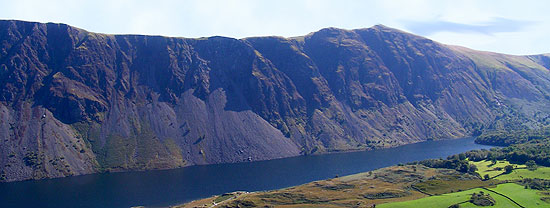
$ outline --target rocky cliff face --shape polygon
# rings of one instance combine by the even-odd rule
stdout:
[[[429,139],[452,138],[474,134],[483,128],[532,127],[549,123],[550,76],[548,55],[530,56],[515,56],[475,51],[469,49],[445,45],[417,36],[382,26],[356,30],[326,29],[296,38],[264,37],[237,39],[218,37],[193,39],[132,35],[109,35],[93,33],[62,24],[46,24],[17,21],[0,21],[0,181],[10,181],[58,177],[108,171],[163,169],[190,165],[263,160],[307,154],[389,147]]]

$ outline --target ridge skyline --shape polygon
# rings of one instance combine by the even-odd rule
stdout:
[[[521,54],[514,54],[501,52],[490,50],[482,50],[469,47],[461,45],[454,44],[450,44],[432,39],[425,36],[421,35],[398,28],[385,25],[381,23],[375,24],[369,27],[363,27],[350,29],[338,27],[328,26],[330,27],[324,27],[315,31],[312,31],[308,33],[303,35],[293,36],[288,37],[280,35],[272,34],[274,35],[269,35],[249,36],[241,38],[229,36],[213,34],[209,36],[199,37],[174,36],[168,35],[156,35],[133,33],[105,33],[92,31],[85,28],[80,27],[65,23],[59,22],[49,22],[31,21],[15,19],[0,19],[0,21],[12,21],[32,23],[45,24],[51,24],[64,25],[91,33],[112,36],[137,36],[160,37],[170,38],[193,39],[200,39],[220,37],[238,40],[244,40],[252,38],[274,37],[278,38],[291,39],[297,39],[308,36],[321,31],[329,29],[333,29],[345,31],[352,31],[363,30],[373,28],[384,28],[389,29],[394,31],[411,35],[431,40],[440,44],[445,45],[451,47],[460,47],[480,52],[486,52],[506,55],[517,56],[550,55],[550,51],[541,53]]]

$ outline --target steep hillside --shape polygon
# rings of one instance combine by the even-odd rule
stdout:
[[[513,56],[472,50],[454,46],[448,46],[417,36],[382,26],[356,30],[326,29],[297,38],[257,37],[238,40],[224,37],[192,39],[134,35],[112,35],[98,34],[61,24],[14,21],[0,21],[0,149],[1,181],[8,181],[59,177],[107,171],[162,169],[191,165],[262,160],[308,154],[389,147],[429,139],[454,138],[474,134],[485,128],[529,128],[550,123],[548,104],[550,96],[549,56]]]

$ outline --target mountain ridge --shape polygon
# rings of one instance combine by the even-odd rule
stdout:
[[[61,25],[66,26],[89,33],[110,36],[135,36],[158,37],[166,38],[185,39],[196,39],[198,40],[203,39],[214,38],[218,37],[239,40],[245,40],[251,38],[272,38],[295,39],[299,39],[306,36],[320,31],[326,29],[333,29],[347,31],[353,31],[370,29],[375,28],[381,28],[391,30],[395,32],[405,33],[411,35],[427,39],[429,39],[422,36],[403,30],[384,25],[385,24],[376,24],[370,27],[357,28],[351,29],[347,29],[336,27],[328,27],[322,28],[317,31],[308,33],[309,34],[303,35],[293,36],[287,37],[279,35],[251,36],[250,37],[236,38],[228,36],[218,35],[199,37],[172,36],[164,35],[148,35],[133,33],[112,33],[92,32],[86,29],[70,25],[70,24],[55,22],[42,22],[26,20],[8,19],[0,19],[0,21],[9,22],[23,22],[31,24],[48,24]],[[487,52],[491,53],[507,55],[512,56],[550,56],[550,52],[548,53],[532,54],[525,54],[521,55],[503,53],[491,51],[480,50],[458,45],[442,43],[437,41],[431,40],[433,41],[446,46],[453,47],[460,47],[480,52]]]
[[[0,21],[0,116],[2,120],[0,124],[0,160],[2,181],[48,178],[108,171],[164,169],[191,165],[250,161],[329,152],[385,148],[428,139],[454,138],[471,135],[484,129],[515,128],[532,128],[550,123],[549,111],[543,107],[549,102],[550,80],[548,55],[520,56],[487,53],[441,44],[426,38],[383,26],[352,30],[326,28],[298,38],[256,37],[237,39],[217,36],[204,38],[187,38],[135,35],[107,35],[90,32],[63,24],[47,24],[17,21]]]

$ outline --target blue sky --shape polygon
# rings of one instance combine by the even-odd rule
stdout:
[[[383,1],[355,0],[221,0],[216,1],[212,0],[99,0],[89,1],[67,0],[0,0],[0,19],[12,19],[32,21],[65,23],[94,32],[114,34],[142,34],[187,37],[201,37],[218,35],[239,38],[253,36],[275,35],[288,37],[303,35],[327,27],[335,27],[347,29],[365,28],[378,24],[382,24],[424,36],[446,44],[459,45],[475,49],[520,55],[529,54],[550,53],[550,1],[538,0],[509,1],[505,0],[463,0],[459,1],[433,0],[387,0]]]

